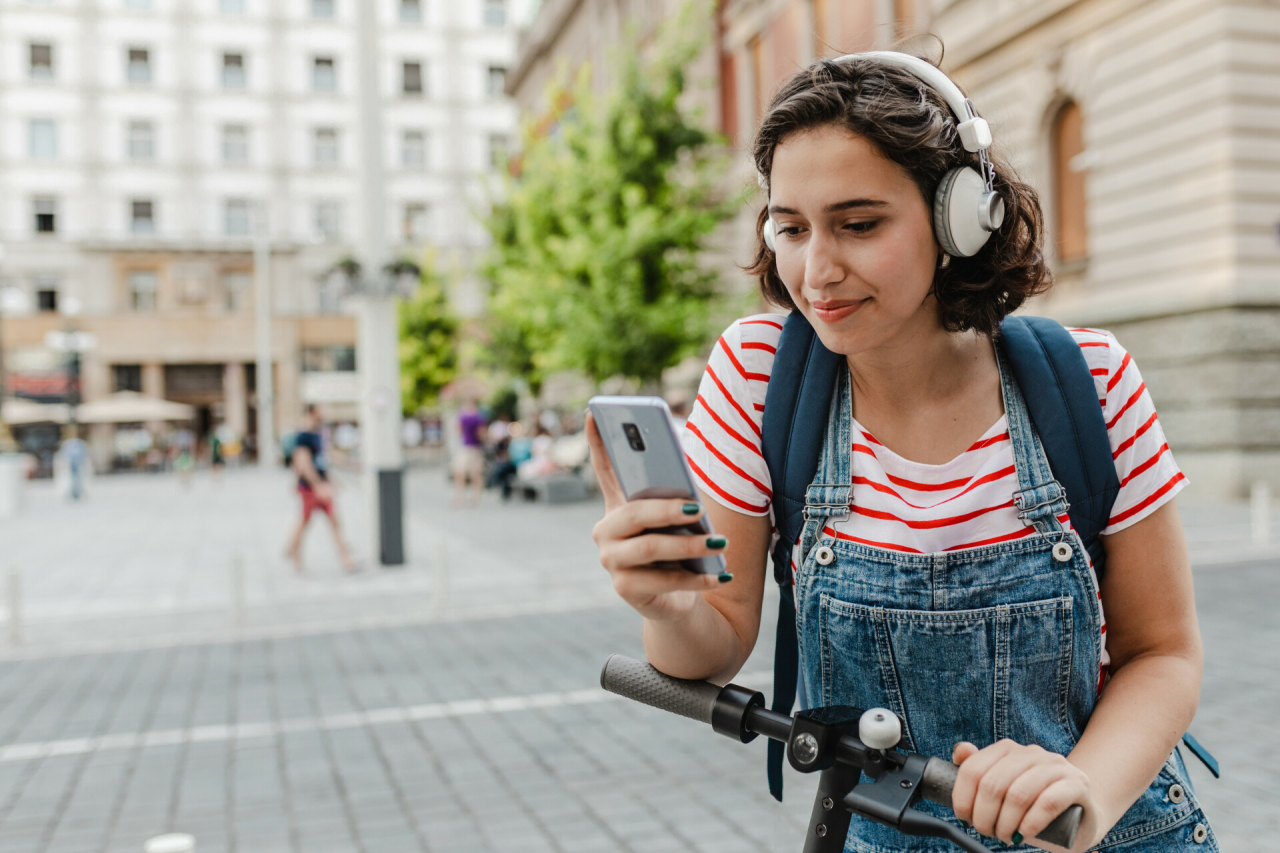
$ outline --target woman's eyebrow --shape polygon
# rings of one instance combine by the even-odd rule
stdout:
[[[831,204],[825,207],[824,211],[830,213],[859,208],[872,207],[882,207],[890,205],[887,201],[867,198],[855,198]],[[772,205],[768,208],[771,214],[801,215],[798,210],[780,205]]]

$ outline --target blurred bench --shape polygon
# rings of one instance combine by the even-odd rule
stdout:
[[[554,474],[528,481],[519,481],[516,486],[528,500],[544,500],[549,504],[560,504],[584,501],[588,498],[588,489],[582,478],[574,473],[567,472]]]

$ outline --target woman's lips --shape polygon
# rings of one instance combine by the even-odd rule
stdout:
[[[860,300],[844,300],[824,302],[815,302],[811,304],[818,319],[829,324],[837,322],[857,312],[869,299]]]

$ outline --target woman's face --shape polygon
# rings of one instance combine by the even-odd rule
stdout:
[[[796,306],[814,327],[822,343],[831,351],[851,356],[939,327],[930,290],[940,251],[933,236],[930,209],[908,172],[882,155],[873,144],[843,128],[828,126],[788,136],[775,150],[770,178],[770,213],[777,226],[776,257],[778,272]]]

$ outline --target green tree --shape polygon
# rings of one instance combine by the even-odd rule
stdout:
[[[495,359],[536,387],[547,372],[578,368],[598,381],[620,374],[656,385],[664,369],[701,348],[710,337],[709,321],[717,274],[697,265],[707,237],[732,210],[714,186],[725,167],[722,142],[679,103],[686,88],[686,69],[707,42],[707,8],[700,2],[690,3],[644,56],[633,46],[623,51],[616,63],[617,85],[600,99],[593,96],[583,73],[572,91],[552,90],[549,99],[558,109],[543,126],[526,128],[520,176],[509,183],[504,201],[496,205],[488,223],[495,243],[484,270],[493,283],[490,338],[496,345]]]
[[[431,263],[421,265],[421,283],[413,297],[401,303],[399,310],[400,353],[403,409],[406,414],[412,414],[422,408],[434,405],[442,388],[457,376],[457,351],[458,321],[450,312],[442,281]]]

